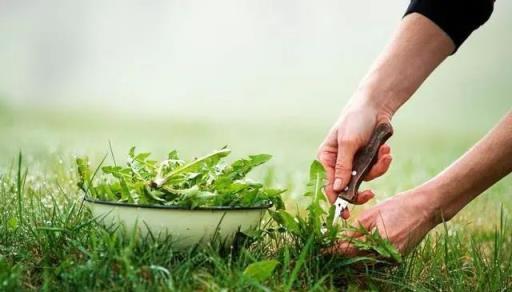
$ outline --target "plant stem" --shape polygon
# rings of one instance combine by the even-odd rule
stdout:
[[[183,165],[177,168],[168,174],[164,177],[153,179],[155,180],[151,181],[151,187],[159,188],[163,185],[171,178],[176,175],[184,172],[194,167],[200,163],[205,161],[211,158],[216,156],[220,157],[224,157],[228,155],[232,151],[226,148],[225,149],[221,149],[199,158],[193,161]]]
[[[21,169],[22,165],[22,154],[20,150],[18,157],[18,161],[17,180],[17,189],[18,209],[18,215],[20,222],[20,224],[23,224],[23,216],[22,212],[23,208],[23,201],[22,190],[24,186],[24,180],[22,177]]]

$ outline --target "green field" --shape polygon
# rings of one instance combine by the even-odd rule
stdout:
[[[181,157],[191,159],[227,145],[233,152],[229,159],[260,153],[270,153],[274,158],[249,176],[274,187],[287,189],[284,198],[288,212],[306,217],[311,198],[304,196],[310,166],[323,137],[397,26],[409,1],[372,1],[344,1],[125,1],[121,4],[107,1],[47,1],[39,3],[10,0],[0,10],[0,165],[0,292],[29,290],[58,291],[347,291],[368,290],[397,291],[512,291],[512,175],[507,176],[471,203],[452,220],[435,228],[413,253],[396,266],[375,264],[375,258],[349,259],[322,255],[320,240],[309,236],[311,226],[302,223],[299,237],[276,228],[254,242],[227,248],[214,244],[205,248],[178,251],[168,238],[142,238],[130,233],[118,233],[97,223],[82,203],[83,193],[78,189],[75,157],[87,155],[95,166],[111,149],[117,158],[125,157],[131,145],[163,159],[171,148],[179,151]],[[353,207],[348,225],[366,208],[420,184],[438,174],[480,139],[512,106],[511,88],[512,64],[512,1],[497,1],[491,19],[468,38],[461,48],[438,67],[392,120],[395,132],[390,141],[394,160],[386,175],[363,186],[374,190],[376,197],[366,205]]]
[[[109,113],[105,111],[64,111],[6,108],[1,110],[0,125],[0,166],[0,290],[41,289],[50,291],[63,290],[300,290],[374,289],[383,290],[504,291],[512,288],[512,255],[511,210],[512,179],[508,176],[472,203],[451,221],[432,232],[416,251],[396,267],[366,266],[353,267],[347,259],[322,257],[315,243],[297,242],[278,237],[257,242],[235,250],[226,250],[215,246],[199,250],[179,251],[174,249],[169,241],[117,235],[96,224],[85,209],[80,208],[81,194],[76,186],[74,156],[87,154],[97,162],[107,153],[110,140],[117,157],[123,157],[132,144],[161,157],[170,149],[176,148],[185,158],[203,154],[227,144],[234,150],[234,157],[255,153],[269,153],[275,157],[253,177],[264,178],[268,184],[288,188],[285,198],[289,210],[302,212],[309,201],[302,196],[310,164],[329,124],[327,117],[314,122],[309,119],[268,119],[259,121],[253,117],[246,120],[208,119],[186,116],[143,116]],[[436,119],[428,123],[415,111],[406,111],[394,122],[396,134],[391,141],[394,161],[388,174],[369,184],[378,196],[370,205],[427,180],[448,165],[483,135],[506,109],[500,108],[464,121],[461,113],[450,115],[448,110],[440,112]],[[247,265],[263,260],[276,260],[278,264],[272,274],[263,281],[243,275]],[[24,188],[18,189],[18,151],[23,153],[21,176],[28,170]],[[355,207],[355,214],[365,207]]]

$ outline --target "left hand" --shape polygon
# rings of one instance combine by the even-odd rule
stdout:
[[[377,229],[383,238],[386,238],[404,255],[416,247],[428,232],[436,226],[434,221],[433,210],[431,210],[427,194],[420,191],[411,191],[397,195],[376,206],[364,211],[357,219],[358,224],[368,230]],[[361,255],[359,251],[347,241],[343,241],[325,251],[332,253],[342,254],[348,256],[354,256]],[[354,238],[363,236],[361,234],[355,233],[345,234]]]

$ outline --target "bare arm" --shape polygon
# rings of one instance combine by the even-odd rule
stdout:
[[[449,220],[460,210],[478,195],[512,171],[512,110],[499,122],[499,124],[459,159],[444,171],[437,176],[420,187],[431,193],[430,199],[433,204],[432,214],[434,222],[438,223],[443,220]]]
[[[365,98],[377,108],[391,116],[397,111],[399,107],[407,101],[437,66],[455,50],[454,43],[440,28],[424,16],[415,13],[405,17],[387,46],[383,51],[362,81],[358,90],[366,93]]]
[[[459,0],[447,1],[425,0],[412,0],[407,11],[408,15],[403,19],[389,44],[363,79],[347,105],[319,148],[318,157],[326,169],[328,181],[326,191],[332,203],[348,182],[351,176],[353,158],[358,149],[367,143],[373,130],[377,123],[391,120],[394,114],[411,96],[435,68],[447,57],[455,51],[472,32],[486,21],[492,13],[494,0],[477,0],[469,1]],[[393,197],[385,202],[366,211],[358,219],[359,223],[368,229],[378,228],[385,235],[404,253],[417,244],[442,218],[448,220],[480,193],[512,170],[512,114],[510,114],[487,136],[459,160],[438,176],[421,186]],[[390,146],[384,145],[379,150],[378,161],[368,174],[367,179],[372,179],[386,172],[391,162]],[[345,242],[333,249],[350,254],[358,252]],[[365,191],[359,194],[358,203],[364,203],[373,197],[372,191]],[[346,210],[341,217],[348,218],[349,214]]]

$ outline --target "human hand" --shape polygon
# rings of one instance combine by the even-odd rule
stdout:
[[[386,201],[363,212],[357,219],[358,225],[366,230],[370,231],[377,228],[382,237],[388,239],[399,251],[403,256],[413,249],[436,224],[434,218],[434,207],[432,209],[426,192],[413,190],[408,192],[394,196]],[[341,242],[325,250],[329,253],[336,254],[342,254],[346,256],[356,256],[363,253],[358,250],[350,243],[350,239]],[[359,238],[364,237],[363,233],[351,232],[344,235],[348,238]]]
[[[318,150],[318,158],[324,167],[326,171],[327,178],[326,193],[331,204],[336,200],[337,194],[341,192],[347,185],[351,177],[353,159],[357,151],[368,143],[371,136],[377,124],[383,122],[389,122],[390,115],[379,111],[371,105],[359,101],[363,99],[354,99],[343,111],[339,118],[330,131]],[[382,175],[388,170],[392,159],[389,145],[384,144],[379,149],[377,161],[366,176],[364,180],[370,180]],[[364,203],[373,197],[372,191],[365,191],[359,194],[357,204]],[[349,217],[348,209],[341,214],[344,219]]]
[[[475,145],[463,156],[434,178],[413,189],[393,197],[382,203],[363,212],[357,219],[358,224],[367,230],[377,229],[382,236],[390,241],[402,254],[406,254],[414,248],[430,230],[440,223],[448,221],[470,202],[486,189],[512,171],[512,138],[510,134],[512,127],[512,112],[505,116],[495,128]],[[345,240],[326,250],[327,252],[343,254],[353,256],[362,253],[350,244],[350,240]],[[364,237],[364,234],[353,233],[345,234],[345,238],[351,238]],[[486,154],[485,159],[482,159],[482,153]]]

